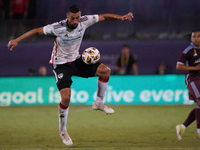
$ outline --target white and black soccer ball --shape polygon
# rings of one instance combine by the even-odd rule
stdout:
[[[85,49],[82,54],[82,59],[85,63],[91,65],[89,64],[94,64],[98,62],[100,58],[100,53],[98,49],[94,47],[90,47],[86,49]]]

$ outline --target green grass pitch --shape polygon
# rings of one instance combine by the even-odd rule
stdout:
[[[191,110],[196,106],[192,105],[188,106],[181,105],[165,106],[143,105],[145,106],[131,105],[115,105],[111,107],[116,111],[113,115],[107,115],[99,111],[92,111],[91,106],[83,105],[81,106],[71,105],[69,109],[68,122],[68,132],[74,143],[72,147],[67,147],[62,143],[58,133],[58,113],[57,106],[29,106],[7,107],[0,107],[0,150],[62,150],[66,149],[83,150],[128,150],[139,150],[150,149],[154,150],[158,149],[169,150],[183,150],[200,149],[200,141],[196,137],[196,121],[187,128],[182,140],[180,142],[176,140],[175,126],[183,122]]]

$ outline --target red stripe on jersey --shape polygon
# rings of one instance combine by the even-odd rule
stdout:
[[[53,54],[51,57],[51,61],[50,59],[49,64],[53,64],[54,56]]]
[[[55,37],[55,45],[56,43],[55,52],[55,57],[57,54],[57,50],[58,46],[57,41],[57,37]]]
[[[99,76],[98,80],[101,82],[107,83],[109,81],[109,77],[107,78],[100,78]]]
[[[56,38],[58,37],[55,37],[54,41],[55,39],[55,54],[56,55],[52,54],[51,59],[49,62],[49,64],[53,64],[54,58],[55,55],[56,57],[57,53],[57,47],[58,49],[57,39]]]

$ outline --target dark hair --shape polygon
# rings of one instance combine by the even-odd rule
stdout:
[[[192,41],[191,40],[192,33],[196,32],[200,32],[200,29],[196,28],[198,29],[189,30],[191,31],[189,32],[185,35],[185,37],[188,41]]]
[[[192,33],[196,32],[200,32],[200,29],[193,29],[192,32],[187,35],[187,38],[190,42],[192,35]]]
[[[68,8],[68,12],[75,13],[79,12],[80,10],[81,12],[79,5],[74,5],[76,4],[72,5]]]
[[[192,31],[190,35],[191,38],[192,34],[192,33],[196,32],[200,32],[200,29],[196,29],[192,30]]]
[[[125,43],[122,47],[122,48],[126,48],[130,49],[130,46],[126,44]]]
[[[200,29],[194,29],[193,28],[192,33],[195,32],[200,32]]]

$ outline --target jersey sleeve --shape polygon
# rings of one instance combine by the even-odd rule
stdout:
[[[186,65],[187,57],[187,55],[183,53],[181,53],[180,57],[178,59],[177,64],[184,65]]]
[[[87,16],[83,16],[80,21],[81,22],[86,26],[86,28],[98,22],[99,20],[99,16],[97,15],[85,15]]]
[[[53,25],[51,24],[52,25],[47,25],[43,27],[43,31],[45,35],[53,35]]]
[[[55,26],[57,26],[61,23],[57,22],[56,23],[50,24],[43,27],[43,31],[45,35],[53,35],[57,36],[57,33],[55,29]]]

